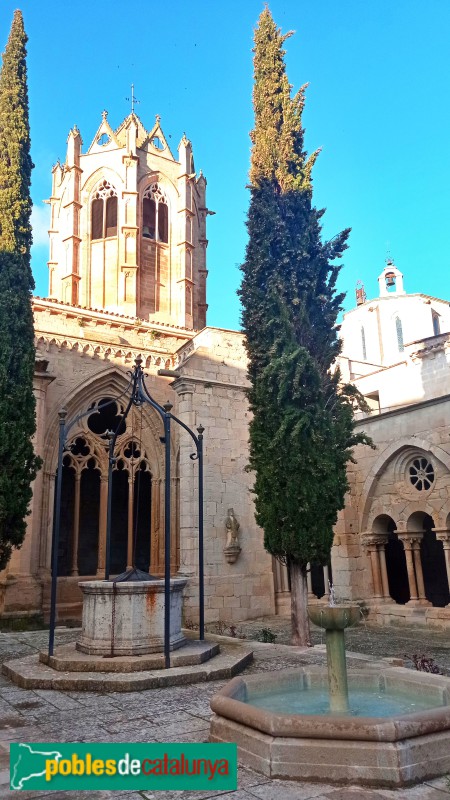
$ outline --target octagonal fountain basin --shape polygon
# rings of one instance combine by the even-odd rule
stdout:
[[[450,679],[397,667],[374,667],[348,671],[349,693],[349,713],[329,713],[327,673],[322,667],[311,667],[233,678],[211,701],[213,715],[210,731],[210,742],[237,742],[241,763],[274,778],[395,787],[402,786],[447,774],[450,770]]]

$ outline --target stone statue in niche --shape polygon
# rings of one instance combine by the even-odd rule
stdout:
[[[234,514],[234,509],[230,508],[228,511],[228,515],[225,521],[225,525],[227,533],[227,538],[226,545],[223,552],[228,563],[235,563],[241,551],[241,548],[239,544],[238,537],[240,525]]]

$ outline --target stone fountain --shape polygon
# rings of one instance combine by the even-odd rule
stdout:
[[[339,605],[334,604],[326,606],[320,605],[308,607],[308,614],[312,622],[325,630],[325,638],[327,658],[329,701],[329,709],[331,713],[349,713],[348,683],[346,663],[344,630],[348,627],[358,624],[361,617],[361,611],[359,606]]]
[[[418,672],[378,662],[347,672],[344,639],[345,628],[358,623],[362,615],[358,606],[317,604],[307,610],[312,621],[326,631],[327,671],[314,665],[232,679],[211,701],[213,715],[210,731],[210,742],[237,742],[240,760],[246,765],[273,778],[292,779],[378,786],[398,787],[444,775],[450,772],[450,678]]]

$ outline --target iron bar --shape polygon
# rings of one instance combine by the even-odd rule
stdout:
[[[198,540],[199,554],[199,637],[202,642],[204,639],[204,567],[203,514],[203,435],[204,429],[201,425],[197,428],[198,434],[198,442],[197,446],[198,458],[198,516],[199,536]]]
[[[198,493],[199,497],[198,508],[198,516],[199,536],[198,540],[199,554],[199,636],[200,640],[204,640],[204,542],[203,477],[203,437],[204,429],[201,425],[197,428],[198,436],[182,421],[173,414],[169,414],[171,418],[190,435],[194,442],[196,447],[196,452],[190,455],[191,460],[198,460],[199,465],[198,486]],[[150,397],[142,376],[142,383],[146,393],[145,399],[149,399]],[[152,400],[153,407],[157,407],[156,402]],[[162,373],[161,369],[158,374]]]
[[[51,586],[49,646],[48,647],[49,656],[52,656],[54,651],[54,639],[56,619],[57,580],[60,530],[61,503],[62,481],[63,455],[65,443],[65,426],[67,415],[67,409],[61,409],[58,414],[59,418],[59,437],[58,460],[56,484],[56,494],[52,542],[51,565]]]
[[[171,461],[170,442],[171,428],[170,424],[171,418],[170,412],[172,405],[168,402],[164,407],[165,414],[164,419],[165,470],[165,507],[164,511],[165,523],[164,531],[165,553],[165,582],[164,635],[164,645],[165,669],[170,668],[170,594],[171,530],[171,511],[170,507],[171,499]]]
[[[193,460],[198,460],[199,467],[198,480],[198,526],[199,534],[198,538],[199,558],[199,636],[200,640],[204,641],[204,521],[203,498],[203,437],[204,429],[201,425],[197,428],[198,436],[182,421],[172,414],[171,418],[176,421],[179,425],[189,433],[196,446],[196,453],[192,453],[189,457]]]

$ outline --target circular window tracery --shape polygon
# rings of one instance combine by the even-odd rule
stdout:
[[[162,203],[167,204],[167,199],[165,194],[162,188],[156,182],[147,187],[144,193],[144,198],[150,198],[154,199],[158,202]]]
[[[409,466],[409,478],[411,483],[418,491],[429,490],[434,482],[435,478],[434,468],[430,461],[423,457],[416,457]]]
[[[117,197],[117,190],[105,179],[100,182],[96,190],[93,194],[93,199],[101,199],[111,197]]]
[[[92,404],[92,413],[88,416],[87,421],[88,428],[94,433],[101,436],[108,430],[112,430],[113,432],[117,432],[120,437],[126,430],[126,425],[117,402],[112,398],[106,397]]]

